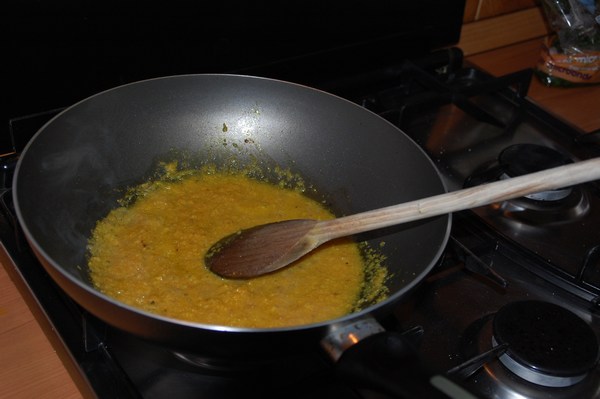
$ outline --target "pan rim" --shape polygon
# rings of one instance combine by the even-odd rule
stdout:
[[[79,279],[62,266],[44,250],[32,233],[23,214],[20,203],[18,186],[20,181],[20,171],[23,163],[32,144],[36,139],[55,120],[79,105],[94,98],[127,86],[142,84],[154,81],[194,77],[211,78],[263,80],[285,85],[290,85],[307,90],[318,92],[345,102],[374,115],[397,130],[403,131],[390,122],[370,111],[346,99],[319,89],[292,82],[252,75],[207,73],[205,74],[187,74],[156,77],[128,83],[99,92],[83,99],[66,108],[56,115],[40,128],[26,145],[22,152],[16,165],[12,188],[13,201],[18,222],[29,244],[37,255],[44,259],[38,259],[46,269],[50,267],[77,288],[86,291],[86,294],[97,297],[115,306],[145,317],[174,325],[219,332],[254,334],[313,330],[327,327],[333,324],[342,323],[372,315],[374,311],[386,307],[395,303],[422,282],[425,276],[429,274],[442,255],[449,240],[452,223],[452,215],[442,215],[437,218],[447,218],[443,239],[428,265],[406,285],[383,300],[358,311],[350,313],[340,317],[312,323],[292,326],[260,328],[206,324],[173,318],[149,312],[144,310],[121,302],[105,294]],[[407,136],[428,161],[439,179],[443,191],[447,191],[447,186],[435,164],[425,153],[423,149]],[[70,299],[77,301],[69,294]]]

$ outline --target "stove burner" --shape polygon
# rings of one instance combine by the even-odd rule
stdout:
[[[585,191],[579,187],[574,187],[569,189],[569,194],[565,197],[560,199],[550,200],[552,194],[557,193],[557,191],[539,193],[525,197],[504,201],[503,203],[491,206],[490,211],[502,214],[506,222],[519,223],[523,228],[523,224],[528,226],[533,229],[542,228],[550,224],[570,223],[583,217],[590,212],[590,204]],[[547,200],[535,200],[536,195],[544,195]]]
[[[557,225],[565,223],[570,223],[583,217],[589,213],[590,209],[589,194],[584,185],[574,186],[540,192],[490,205],[480,211],[493,218],[500,216],[498,220],[511,225],[510,229],[518,228],[520,232],[525,228],[534,230],[543,229],[550,225]],[[502,179],[507,179],[571,163],[573,161],[552,148],[535,144],[516,144],[507,147],[502,150],[495,160],[484,163],[471,175],[463,182],[466,188]]]
[[[559,152],[548,147],[534,144],[517,144],[508,147],[501,152],[498,159],[501,167],[504,173],[499,177],[502,179],[520,176],[571,163],[572,161]],[[539,201],[557,201],[568,197],[572,190],[570,187],[563,188],[536,193],[526,196],[527,198]]]
[[[540,301],[521,301],[506,305],[499,310],[493,320],[493,345],[508,344],[508,349],[499,359],[502,364],[518,376],[532,383],[550,387],[565,387],[573,385],[585,378],[588,373],[597,363],[599,354],[599,346],[595,334],[584,321],[571,312],[557,305]]]

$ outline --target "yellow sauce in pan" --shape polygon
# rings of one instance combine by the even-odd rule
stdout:
[[[204,265],[203,258],[210,246],[223,237],[241,229],[279,220],[299,218],[326,219],[334,216],[319,203],[296,191],[249,178],[244,173],[191,173],[180,181],[167,181],[154,184],[131,205],[117,208],[97,224],[89,244],[89,265],[94,284],[102,292],[118,300],[150,312],[178,319],[217,325],[264,328],[302,325],[336,318],[351,312],[356,305],[364,288],[365,266],[358,245],[350,239],[327,244],[299,261],[293,266],[272,274],[249,280],[227,280],[211,273]]]

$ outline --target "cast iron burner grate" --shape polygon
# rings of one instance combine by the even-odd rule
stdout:
[[[404,128],[414,116],[451,103],[475,119],[507,131],[513,129],[518,120],[518,115],[508,121],[502,120],[484,107],[470,100],[471,97],[497,92],[510,87],[514,89],[512,99],[518,103],[524,101],[528,91],[532,75],[532,70],[525,70],[519,71],[495,78],[474,68],[466,67],[451,60],[456,59],[462,59],[462,54],[455,54],[459,49],[452,49],[439,52],[438,58],[447,57],[443,67],[437,68],[435,63],[430,62],[426,64],[418,60],[405,62],[402,67],[397,82],[386,89],[365,97],[360,104],[377,113],[399,127]]]
[[[568,162],[591,158],[600,151],[600,147],[581,139],[581,132],[535,105],[526,95],[532,77],[530,69],[499,77],[494,77],[469,66],[461,65],[457,69],[446,52],[447,64],[421,65],[416,61],[407,61],[404,66],[406,74],[397,79],[386,89],[364,97],[362,104],[395,124],[424,149],[439,170],[447,187],[451,191]],[[600,222],[600,189],[596,182],[568,188],[544,192],[470,211],[478,222],[482,221],[500,238],[510,240],[535,266],[529,268],[545,279],[589,302],[594,307],[600,307],[600,274],[596,273],[600,258],[596,231]]]

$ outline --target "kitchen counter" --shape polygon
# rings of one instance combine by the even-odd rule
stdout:
[[[42,327],[49,329],[47,321],[40,316],[34,318],[34,313],[40,313],[34,305],[30,307],[24,298],[29,295],[23,291],[17,289],[18,280],[12,281],[7,272],[7,268],[12,266],[4,263],[0,270],[0,398],[56,398],[73,399],[82,397],[81,392],[67,371],[67,367],[72,367],[67,358],[62,360],[52,346],[51,341],[57,344],[57,337],[50,331],[46,335]]]
[[[583,131],[588,133],[600,130],[600,85],[574,88],[554,88],[546,87],[534,76],[529,89],[529,97],[537,104]],[[539,57],[541,43],[540,39],[534,39],[499,49],[467,57],[468,61],[494,75],[499,76],[521,69],[534,67]]]
[[[24,286],[16,277],[15,269],[7,263],[0,267],[0,398],[54,398],[69,399],[89,396],[85,386],[77,377],[77,372],[67,356],[53,348],[60,348],[59,339],[50,328]],[[531,97],[536,103],[585,132],[592,132],[600,129],[600,86],[571,89],[547,88],[534,78],[529,92]],[[536,39],[468,57],[469,61],[495,75],[500,75],[534,66],[539,54],[540,39]]]

